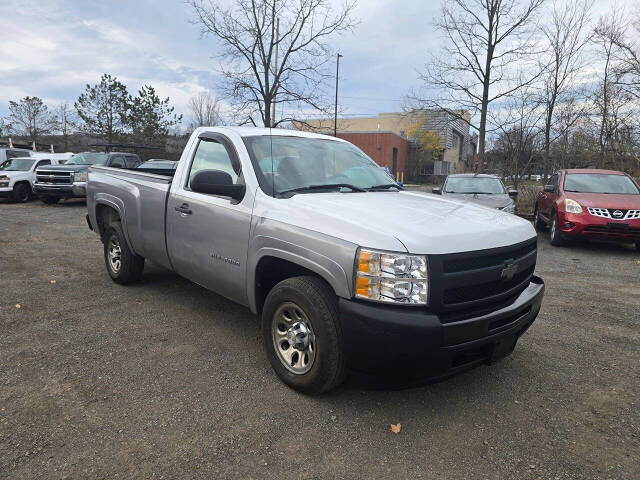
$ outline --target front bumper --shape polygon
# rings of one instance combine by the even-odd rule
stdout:
[[[572,237],[599,238],[605,240],[609,240],[625,242],[636,242],[640,241],[640,219],[624,220],[616,220],[594,216],[586,211],[580,214],[575,214],[564,212],[558,212],[558,227],[564,237]]]
[[[529,285],[511,305],[486,315],[455,322],[443,323],[436,314],[408,307],[384,306],[340,298],[339,304],[340,318],[348,367],[356,371],[391,377],[402,382],[408,379],[435,379],[452,375],[482,363],[488,363],[508,355],[512,352],[518,339],[531,325],[539,313],[544,292],[544,281],[535,275]]]
[[[12,196],[13,192],[13,186],[9,187],[0,187],[0,198],[8,198]]]
[[[36,195],[45,196],[49,196],[65,198],[77,198],[86,197],[86,182],[75,182],[72,184],[55,185],[51,184],[34,183],[33,190]]]

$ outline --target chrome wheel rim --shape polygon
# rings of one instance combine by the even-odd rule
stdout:
[[[110,267],[114,273],[118,274],[121,267],[121,249],[119,241],[116,237],[112,237],[109,242],[108,251],[108,259]]]
[[[316,354],[316,346],[315,335],[310,321],[303,309],[292,302],[286,302],[277,309],[272,319],[272,340],[277,357],[285,368],[292,373],[300,375],[307,373],[312,368]]]

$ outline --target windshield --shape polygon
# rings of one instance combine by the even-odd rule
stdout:
[[[88,152],[86,153],[80,153],[73,156],[70,160],[66,162],[66,165],[105,165],[108,158],[108,154],[104,153],[96,153]]]
[[[623,175],[605,174],[566,174],[564,185],[564,190],[568,192],[593,193],[600,194],[625,194],[629,195],[640,194],[639,189],[629,177]]]
[[[315,187],[314,192],[324,191],[320,186],[327,185],[326,191],[340,189],[355,191],[351,186],[361,189],[383,186],[395,186],[394,180],[368,156],[350,143],[314,138],[278,136],[254,136],[243,138],[253,162],[261,175],[261,186],[266,193],[277,195],[282,192],[310,187]],[[344,187],[335,184],[349,185]]]
[[[5,171],[29,171],[34,164],[35,160],[26,158],[15,158],[8,160],[1,165],[0,166],[0,170]]]
[[[506,194],[505,189],[501,181],[497,178],[485,177],[478,177],[469,176],[465,177],[449,177],[446,182],[443,192],[450,193],[475,194]]]

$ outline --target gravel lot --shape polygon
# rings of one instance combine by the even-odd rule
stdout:
[[[350,384],[319,398],[307,398],[283,386],[272,372],[262,347],[257,320],[249,311],[149,263],[141,285],[120,287],[107,278],[99,239],[85,227],[85,204],[67,201],[53,207],[34,202],[22,205],[0,204],[0,478],[266,478],[321,479],[337,478],[640,479],[640,255],[630,246],[587,244],[564,248],[551,247],[546,236],[539,237],[539,272],[547,281],[547,293],[540,316],[520,342],[512,356],[492,367],[482,367],[439,384],[398,391],[370,391]],[[390,431],[390,424],[400,422],[403,428],[397,436]]]

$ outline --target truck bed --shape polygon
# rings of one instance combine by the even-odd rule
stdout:
[[[131,169],[125,169],[97,166],[92,166],[89,170],[89,177],[87,185],[87,206],[92,223],[96,225],[96,206],[101,203],[118,210],[124,220],[122,227],[136,253],[146,258],[152,259],[167,268],[171,268],[165,242],[165,212],[168,195],[174,172],[153,173]]]

